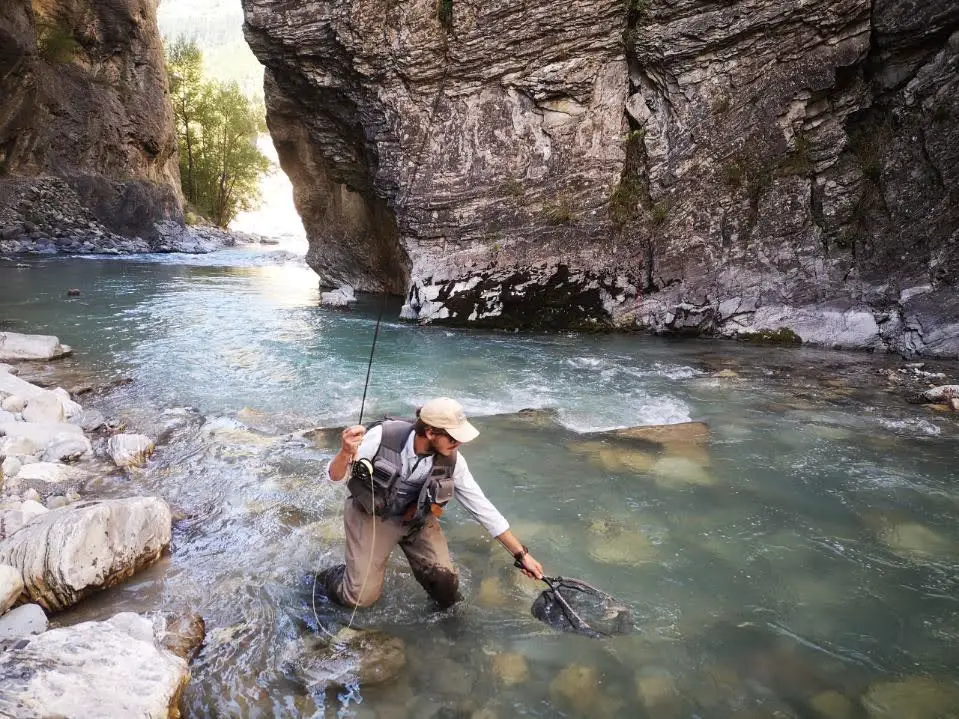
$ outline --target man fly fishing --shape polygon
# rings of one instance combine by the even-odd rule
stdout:
[[[449,607],[459,599],[458,574],[452,563],[447,543],[438,519],[448,502],[455,497],[479,523],[513,555],[516,564],[530,578],[543,579],[543,567],[510,531],[508,522],[486,497],[472,475],[457,447],[476,438],[480,432],[468,421],[460,404],[449,398],[430,399],[418,412],[416,423],[389,419],[368,429],[356,424],[342,432],[340,450],[327,466],[328,479],[338,483],[349,475],[344,515],[346,542],[345,562],[323,571],[318,578],[331,599],[346,606],[365,607],[372,605],[381,595],[388,558],[396,545],[400,545],[418,582],[440,607]]]

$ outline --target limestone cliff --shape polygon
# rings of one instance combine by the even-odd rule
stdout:
[[[515,327],[634,326],[656,330],[730,334],[789,326],[807,342],[959,357],[959,305],[954,286],[959,257],[959,4],[946,0],[918,4],[904,0],[617,0],[507,3],[472,0],[305,0],[244,0],[247,39],[267,69],[266,91],[270,125],[312,243],[308,259],[326,283],[405,293],[407,318]]]
[[[0,201],[4,239],[25,235],[63,232],[63,225],[95,223],[121,235],[149,237],[155,232],[154,223],[161,220],[183,220],[172,111],[168,99],[162,47],[156,24],[156,0],[5,0],[0,7]]]

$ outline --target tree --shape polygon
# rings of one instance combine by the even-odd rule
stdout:
[[[194,43],[180,38],[167,51],[167,65],[180,154],[181,185],[188,202],[200,213],[219,226],[226,227],[240,210],[251,209],[259,199],[258,178],[269,169],[269,160],[256,149],[256,135],[266,130],[262,109],[243,94],[236,83],[225,84],[204,80],[202,69],[202,53]]]

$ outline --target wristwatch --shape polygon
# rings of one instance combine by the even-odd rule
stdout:
[[[516,562],[521,563],[524,557],[530,553],[526,545],[521,545],[521,550],[513,554],[514,559]]]

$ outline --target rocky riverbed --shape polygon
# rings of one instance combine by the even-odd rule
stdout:
[[[86,411],[63,387],[45,388],[18,378],[18,366],[0,363],[0,608],[0,715],[22,717],[72,716],[127,717],[179,716],[177,701],[189,678],[188,657],[203,638],[203,622],[199,617],[145,616],[122,612],[105,621],[87,622],[48,630],[49,618],[100,590],[123,581],[160,558],[171,542],[172,517],[170,508],[162,498],[142,496],[99,501],[85,489],[94,476],[140,467],[155,445],[151,438],[126,432],[96,412]],[[0,333],[0,360],[17,362],[55,360],[71,352],[54,337]]]

